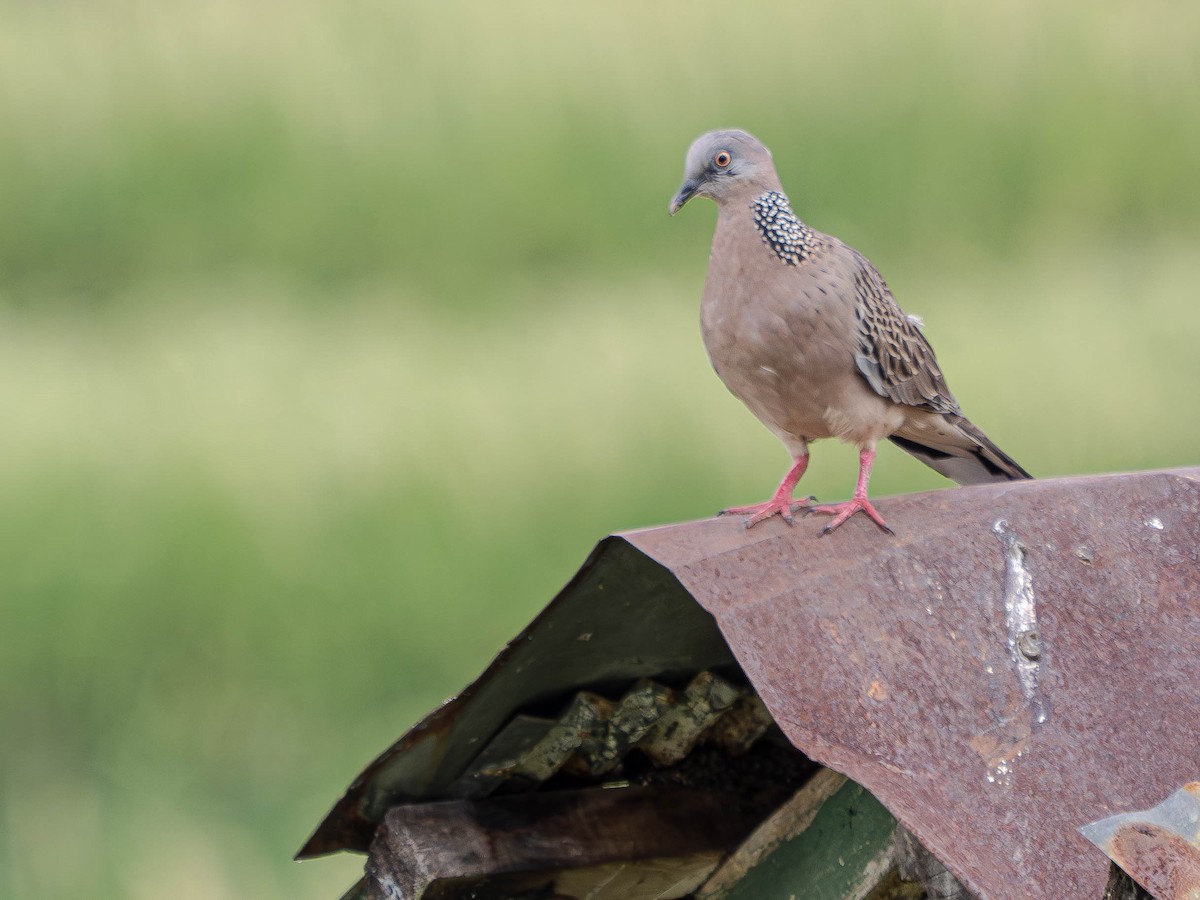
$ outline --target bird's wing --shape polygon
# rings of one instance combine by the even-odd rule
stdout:
[[[963,415],[945,381],[933,350],[916,322],[904,315],[881,276],[865,257],[853,250],[858,340],[855,361],[859,371],[874,391],[892,401],[932,412],[935,417],[910,417],[910,421],[888,439],[960,485],[1032,478],[1030,474],[1004,452]]]
[[[859,371],[875,392],[895,402],[944,414],[960,415],[960,409],[946,383],[933,350],[916,323],[901,310],[883,279],[871,263],[859,253],[847,247],[854,258],[854,283],[858,337],[855,361]]]

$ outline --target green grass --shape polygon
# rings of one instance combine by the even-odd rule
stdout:
[[[4,323],[0,400],[10,423],[3,440],[0,661],[5,803],[7,895],[50,896],[85,887],[95,896],[152,896],[181,871],[195,880],[197,896],[331,895],[353,863],[290,867],[287,858],[359,766],[429,707],[462,685],[549,599],[604,532],[708,514],[722,505],[766,496],[787,463],[782,452],[708,371],[698,340],[691,290],[662,281],[620,284],[620,304],[600,302],[615,283],[553,290],[561,303],[471,332],[458,319],[410,313],[392,297],[322,314],[277,304],[154,309],[97,319],[11,316]],[[1200,380],[1200,362],[1188,349],[1200,312],[1170,319],[1160,313],[1188,308],[1193,261],[1181,253],[1151,260],[1159,278],[1130,299],[1103,260],[995,276],[984,289],[958,282],[928,287],[928,303],[942,312],[928,327],[967,409],[1011,452],[1040,475],[1191,463],[1200,433],[1195,418],[1171,415],[1180,383]],[[853,482],[854,462],[848,449],[821,443],[805,486],[825,499],[844,496]],[[945,484],[896,450],[881,455],[876,482],[880,494]],[[88,850],[76,869],[51,864],[64,833]],[[1132,370],[1113,361],[1157,355],[1171,362]],[[1089,303],[1096,316],[1054,312]],[[968,290],[979,306],[954,304]]]
[[[753,17],[710,6],[579,5],[368,2],[340,11],[317,3],[110,3],[5,5],[0,11],[1,145],[0,285],[10,302],[128,303],[130,291],[157,281],[170,303],[176,282],[232,273],[298,286],[313,303],[333,303],[355,285],[402,282],[429,304],[488,309],[495,286],[523,286],[529,272],[681,271],[695,261],[700,216],[666,231],[662,214],[691,136],[719,123],[754,129],[775,148],[785,182],[813,223],[873,247],[889,271],[1007,259],[1050,241],[1123,246],[1133,235],[1195,230],[1200,202],[1200,67],[1194,50],[1200,12],[1171,4],[1133,9],[1117,4],[1015,2],[988,11],[932,2],[904,5],[772,4]]]
[[[571,575],[593,544],[609,531],[707,515],[723,505],[765,498],[787,465],[783,450],[716,381],[700,347],[696,311],[713,212],[701,204],[666,219],[688,141],[705,128],[740,123],[767,138],[803,215],[860,246],[878,263],[907,309],[922,314],[952,386],[970,416],[1038,476],[1194,464],[1200,424],[1187,403],[1200,377],[1200,256],[1198,13],[1169,6],[1016,3],[994,11],[950,5],[778,4],[753,17],[719,5],[504,5],[114,2],[0,5],[0,736],[0,896],[25,897],[182,897],[333,897],[356,877],[356,858],[297,866],[289,858],[359,768],[429,708],[464,685]],[[820,443],[804,487],[824,499],[846,496],[854,480],[853,451]],[[946,485],[933,472],[887,448],[873,483],[879,495]]]

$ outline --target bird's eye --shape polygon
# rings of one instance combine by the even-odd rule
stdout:
[[[723,150],[714,155],[713,162],[719,168],[724,168],[728,167],[732,159],[731,154],[727,151]]]

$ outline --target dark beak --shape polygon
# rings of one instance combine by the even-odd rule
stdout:
[[[669,213],[673,217],[678,211],[696,193],[700,186],[698,182],[691,180],[687,180],[683,184],[669,205]]]

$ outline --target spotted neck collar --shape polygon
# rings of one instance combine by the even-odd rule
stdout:
[[[818,234],[798,219],[792,210],[786,196],[778,191],[769,191],[756,198],[750,205],[755,224],[763,239],[779,259],[788,265],[797,266],[809,260],[821,245]]]

